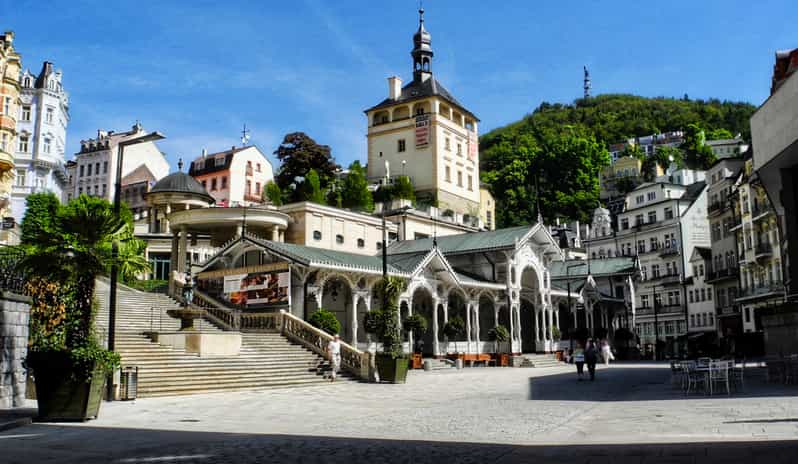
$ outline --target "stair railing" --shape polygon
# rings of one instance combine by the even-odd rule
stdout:
[[[206,311],[206,315],[214,323],[226,331],[239,331],[241,326],[241,310],[228,308],[221,302],[201,292],[194,290],[192,303]]]
[[[281,309],[279,313],[281,321],[281,333],[288,338],[299,343],[329,361],[329,357],[326,351],[327,346],[333,337],[325,332],[313,326],[307,322]],[[370,353],[361,351],[345,342],[341,342],[341,367],[364,381],[369,379]]]

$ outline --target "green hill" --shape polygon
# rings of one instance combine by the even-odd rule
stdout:
[[[695,124],[709,133],[720,132],[740,133],[746,141],[750,139],[749,119],[756,107],[748,103],[723,101],[662,98],[648,98],[630,95],[601,95],[588,99],[580,99],[571,104],[557,104],[543,103],[532,113],[518,121],[484,134],[480,139],[482,180],[488,184],[497,202],[497,224],[502,227],[532,222],[536,219],[538,202],[545,221],[551,221],[556,217],[587,221],[598,202],[598,172],[609,163],[608,145],[631,138],[662,132],[687,129],[688,124]],[[537,178],[539,195],[534,185]]]

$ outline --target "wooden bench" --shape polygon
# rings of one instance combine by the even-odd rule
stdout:
[[[469,366],[473,366],[475,362],[476,363],[484,363],[485,366],[489,366],[491,364],[496,365],[496,360],[489,354],[464,354],[463,357],[463,361],[468,363]]]

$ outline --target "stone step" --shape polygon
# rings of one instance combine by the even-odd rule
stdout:
[[[143,397],[156,397],[186,395],[216,393],[232,391],[254,391],[276,389],[295,387],[304,387],[329,385],[329,380],[319,377],[316,379],[273,382],[244,382],[236,384],[231,384],[219,385],[215,387],[205,387],[201,388],[183,387],[178,386],[172,387],[151,388],[138,390],[139,395]]]

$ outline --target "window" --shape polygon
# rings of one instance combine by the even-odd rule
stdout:
[[[99,196],[99,187],[100,186],[96,185],[94,187],[94,194],[95,196]]]
[[[659,247],[656,237],[651,237],[650,240],[650,249],[653,251],[658,249]]]
[[[651,201],[656,199],[656,192],[648,192],[647,195],[647,200]]]
[[[344,239],[343,235],[339,234],[337,234],[336,237],[336,243],[338,244],[342,244],[344,243]]]
[[[365,243],[364,239],[360,238],[358,238],[357,241],[357,247],[359,248],[363,248],[365,247]]]
[[[31,106],[27,105],[23,105],[22,107],[21,116],[21,120],[24,121],[30,121],[31,119]]]
[[[399,139],[397,142],[397,151],[401,153],[406,151],[406,143],[405,139]]]
[[[657,216],[656,211],[652,211],[648,213],[648,222],[651,223],[655,223],[657,220]]]
[[[226,189],[227,187],[227,178],[226,176],[222,176],[221,179],[221,189]]]
[[[202,180],[201,183],[202,187],[207,190],[207,182],[206,180]]]
[[[257,163],[256,166],[256,171],[258,172],[262,172],[261,168],[261,164],[259,163]]]
[[[707,292],[707,299],[708,301],[712,301],[712,291],[708,289]]]
[[[447,182],[451,182],[451,170],[449,166],[446,166],[445,169],[445,181]]]
[[[382,250],[382,243],[383,242],[380,241],[376,242],[376,249],[379,250],[377,251]]]
[[[645,308],[649,307],[649,299],[648,295],[641,295],[641,305],[644,309]]]
[[[246,195],[251,195],[252,189],[252,184],[250,180],[247,180],[246,182],[246,186],[245,191]]]
[[[217,178],[212,178],[211,181],[211,191],[216,191],[217,189]]]
[[[457,176],[457,183],[458,187],[462,187],[463,185],[462,171],[458,171]]]
[[[103,164],[103,173],[106,174],[107,174],[108,170],[108,161],[104,161]]]
[[[223,166],[225,162],[225,160],[223,156],[221,156],[216,158],[215,159],[215,166]]]
[[[92,164],[88,164],[87,167],[87,176],[91,176],[92,174]]]
[[[671,207],[668,207],[664,208],[664,217],[666,220],[671,219],[673,219],[673,210]]]
[[[95,165],[95,175],[99,175],[100,173],[100,164],[98,161]]]
[[[261,191],[261,184],[260,182],[256,182],[255,187],[255,193],[256,195],[260,195]]]
[[[638,240],[637,243],[637,252],[640,253],[645,253],[645,240]]]
[[[458,156],[462,156],[462,144],[458,143],[457,146],[457,152],[456,152]]]
[[[53,123],[54,116],[54,112],[53,108],[48,107],[46,110],[45,118],[45,122],[49,124]]]
[[[627,230],[629,227],[629,222],[628,218],[623,218],[621,221],[621,229],[623,230]]]
[[[635,216],[635,226],[640,226],[644,224],[644,216],[641,214],[639,214]]]
[[[750,309],[751,308],[748,307],[744,308],[744,315],[745,321],[746,323],[750,323],[751,319],[750,314]]]
[[[467,181],[468,179],[467,187],[468,185],[468,190],[471,191],[473,190],[473,177],[472,175],[468,175]]]
[[[11,98],[9,97],[5,97],[4,99],[3,110],[3,114],[8,115],[10,114]]]
[[[700,288],[700,294],[701,296],[700,300],[702,301],[706,301],[706,289],[702,288],[701,290]]]
[[[80,165],[79,170],[79,177],[83,177],[84,175],[84,165]]]
[[[18,151],[25,153],[27,153],[29,148],[29,137],[27,136],[20,136],[19,142]]]
[[[692,303],[694,302],[694,299],[693,290],[690,290],[688,293],[689,302]]]
[[[318,240],[317,241],[322,239],[322,234],[320,231],[316,230],[314,231],[313,232],[313,236],[314,240]]]
[[[3,133],[1,137],[0,138],[0,150],[7,151],[8,135],[4,133]]]
[[[107,184],[102,184],[102,196],[105,196],[107,192]]]
[[[16,174],[16,178],[15,185],[19,187],[23,187],[26,186],[26,170],[22,169],[18,169]]]
[[[704,326],[708,325],[708,320],[707,313],[703,313],[702,315],[703,323]]]
[[[640,195],[636,196],[636,203],[639,204],[643,203],[645,200],[645,196],[643,195]]]
[[[691,314],[690,317],[690,325],[691,327],[695,327],[696,323],[696,319],[695,314]]]
[[[708,317],[709,325],[714,325],[713,316],[713,314],[712,313],[708,313]]]
[[[450,138],[446,137],[445,139],[444,148],[445,150],[450,151],[451,151],[450,144]]]
[[[656,278],[660,276],[659,265],[657,264],[653,264],[652,267],[652,278]]]
[[[643,281],[647,280],[647,268],[644,266],[642,266],[641,269],[641,276]]]

